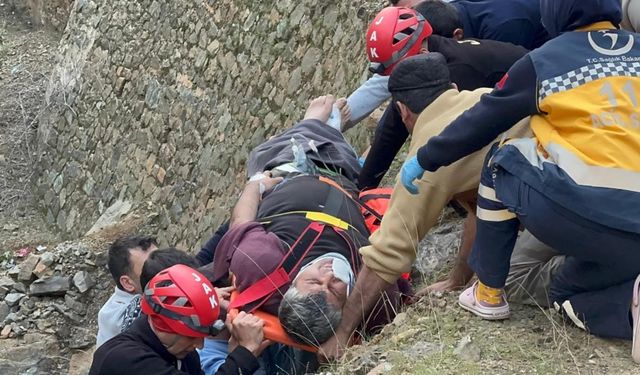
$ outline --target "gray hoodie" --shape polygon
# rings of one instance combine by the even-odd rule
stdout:
[[[356,125],[365,118],[386,101],[392,97],[388,89],[388,84],[389,76],[383,76],[375,74],[370,78],[350,95],[347,99],[347,103],[351,110],[351,120],[347,123],[343,124],[343,132]]]

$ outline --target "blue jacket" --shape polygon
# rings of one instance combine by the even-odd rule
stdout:
[[[509,140],[491,160],[564,208],[590,220],[624,231],[640,233],[640,110],[640,100],[637,94],[640,90],[640,35],[618,30],[613,26],[621,20],[620,0],[541,0],[542,19],[552,35],[562,34],[524,57],[512,67],[502,85],[483,97],[479,103],[459,117],[437,137],[433,138],[417,152],[422,167],[429,171],[448,165],[482,148],[521,119],[531,115],[532,139]]]
[[[450,3],[457,8],[466,38],[488,39],[513,43],[531,50],[540,46],[548,39],[546,32],[540,21],[540,0],[454,0]]]

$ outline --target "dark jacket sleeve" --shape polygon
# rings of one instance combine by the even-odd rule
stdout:
[[[417,155],[420,164],[426,171],[435,171],[443,166],[447,166],[481,149],[492,142],[502,133],[509,129],[522,119],[538,112],[537,105],[537,80],[533,65],[529,57],[525,56],[510,69],[502,87],[498,87],[488,94],[483,95],[480,102],[460,116],[437,136],[430,139],[428,143],[420,148]]]
[[[215,374],[218,375],[229,375],[252,374],[258,370],[259,366],[257,358],[248,350],[242,346],[238,346],[234,351],[230,353],[225,361]]]
[[[391,165],[396,155],[402,147],[408,137],[408,133],[395,104],[391,102],[381,119],[375,134],[374,140],[363,167],[358,178],[358,188],[361,190],[376,188],[379,184]]]
[[[200,265],[206,265],[213,262],[216,248],[218,244],[224,235],[229,229],[229,221],[227,221],[219,227],[211,238],[209,239],[196,256],[196,259],[199,261]]]

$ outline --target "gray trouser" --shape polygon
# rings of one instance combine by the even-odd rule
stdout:
[[[524,232],[520,233],[511,257],[509,272],[505,287],[509,302],[537,305],[544,307],[549,307],[549,288],[554,274],[564,262],[565,257],[560,255],[548,246],[538,240],[529,232],[525,230]]]

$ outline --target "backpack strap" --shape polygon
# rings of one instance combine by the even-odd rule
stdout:
[[[270,220],[274,217],[291,214],[303,214],[310,223],[303,231],[285,255],[276,269],[240,293],[230,305],[229,309],[236,309],[242,307],[251,306],[248,311],[252,312],[256,310],[281,288],[291,282],[291,276],[299,267],[302,261],[321,236],[327,225],[339,234],[349,246],[352,259],[352,268],[360,264],[353,253],[358,251],[346,231],[350,229],[350,224],[337,217],[345,201],[345,195],[354,201],[354,198],[334,181],[324,177],[319,177],[319,180],[324,182],[335,188],[330,189],[323,206],[322,212],[303,211],[278,214],[271,217],[262,218],[263,222]]]
[[[335,217],[339,214],[345,200],[345,196],[340,190],[334,189],[330,189],[323,208],[322,212],[328,215]]]
[[[325,183],[336,189],[346,196],[360,207],[375,217],[379,220],[382,220],[382,215],[368,205],[361,199],[355,197],[348,192],[336,182],[329,178],[322,176],[318,176],[318,180]]]

